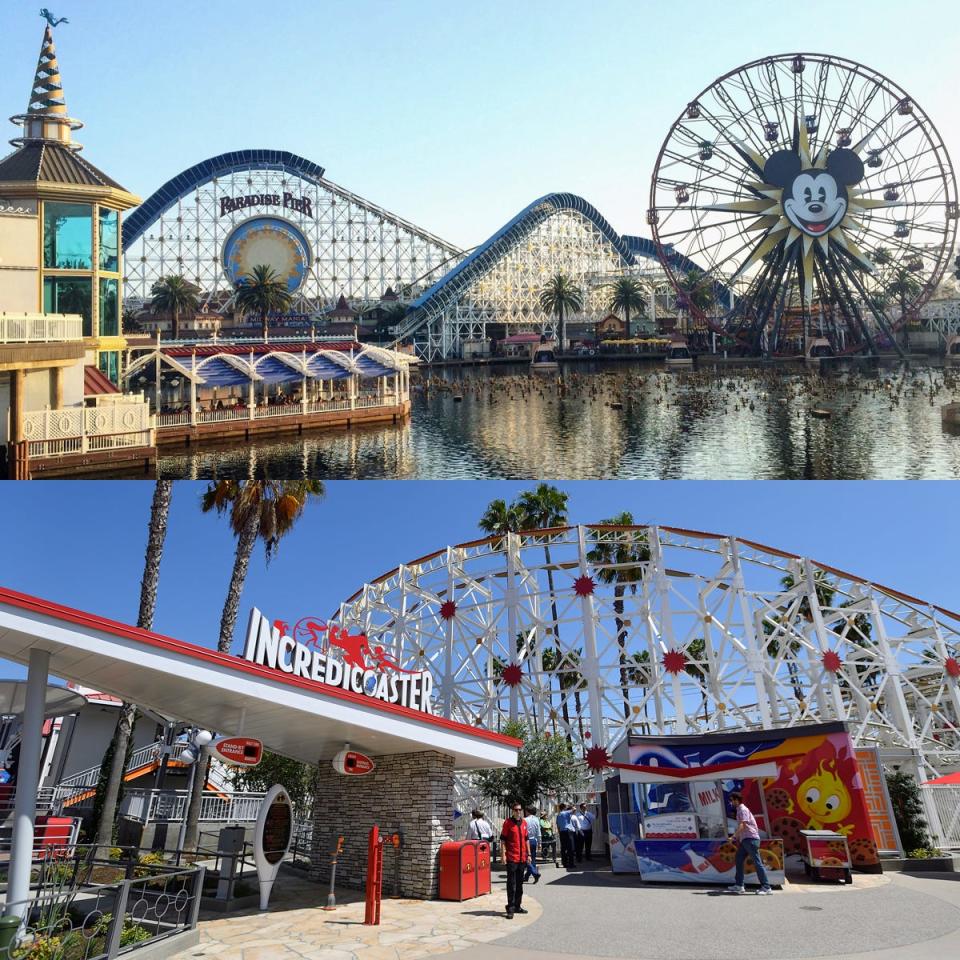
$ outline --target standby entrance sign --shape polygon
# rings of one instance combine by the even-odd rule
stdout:
[[[431,698],[434,679],[429,671],[414,671],[403,669],[386,654],[382,646],[371,646],[364,634],[351,634],[344,628],[313,623],[314,630],[306,643],[300,643],[280,628],[286,625],[275,620],[272,624],[257,608],[252,608],[243,653],[244,660],[324,685],[338,687],[387,703],[400,705],[428,714],[433,714]],[[327,633],[326,653],[321,650],[317,633]],[[342,651],[340,659],[331,654],[332,647]]]

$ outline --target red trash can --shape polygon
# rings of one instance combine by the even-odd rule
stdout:
[[[477,841],[452,841],[441,844],[439,852],[439,899],[444,900],[460,901],[477,897]]]
[[[476,872],[477,896],[482,896],[491,892],[491,863],[492,853],[490,845],[487,841],[477,841],[477,867]]]

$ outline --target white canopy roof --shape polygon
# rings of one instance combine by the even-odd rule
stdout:
[[[520,741],[502,735],[279,672],[235,657],[33,597],[0,588],[0,656],[23,664],[28,662],[31,647],[49,651],[51,673],[224,734],[251,736],[262,740],[269,749],[309,763],[333,757],[348,741],[355,750],[377,755],[436,750],[453,756],[459,769],[515,765]]]

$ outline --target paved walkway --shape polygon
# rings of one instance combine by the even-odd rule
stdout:
[[[530,915],[504,919],[504,875],[495,875],[492,895],[463,903],[384,900],[380,928],[362,926],[364,904],[358,899],[331,914],[318,909],[325,899],[324,891],[297,878],[281,875],[270,912],[202,920],[200,945],[180,957],[225,960],[407,960],[457,950],[457,960],[606,960],[611,957],[638,960],[795,960],[825,957],[848,960],[939,960],[960,955],[960,874],[856,876],[852,887],[795,883],[769,897],[730,896],[715,888],[642,885],[636,877],[614,876],[604,864],[569,873],[551,866],[543,868],[543,882],[524,891]]]
[[[179,954],[178,960],[201,958],[221,960],[407,960],[464,949],[493,940],[539,919],[542,911],[537,903],[528,903],[529,913],[507,921],[503,917],[503,890],[463,903],[398,899],[383,899],[380,926],[363,926],[365,904],[359,891],[345,891],[338,895],[338,908],[330,912],[321,909],[327,897],[327,888],[282,872],[273,891],[269,913],[250,910],[228,915],[200,914],[200,944]]]

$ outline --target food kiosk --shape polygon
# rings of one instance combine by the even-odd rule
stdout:
[[[735,813],[728,800],[731,792],[739,789],[757,821],[761,836],[761,856],[772,885],[784,884],[787,861],[792,857],[798,870],[808,845],[802,831],[830,830],[848,841],[850,861],[855,868],[879,873],[879,859],[853,746],[843,722],[780,729],[670,737],[643,737],[632,735],[614,751],[611,766],[613,775],[606,780],[606,811],[613,871],[639,873],[643,881],[733,884],[737,845],[729,840],[736,828]],[[745,868],[745,883],[756,883],[756,870],[749,860]]]

